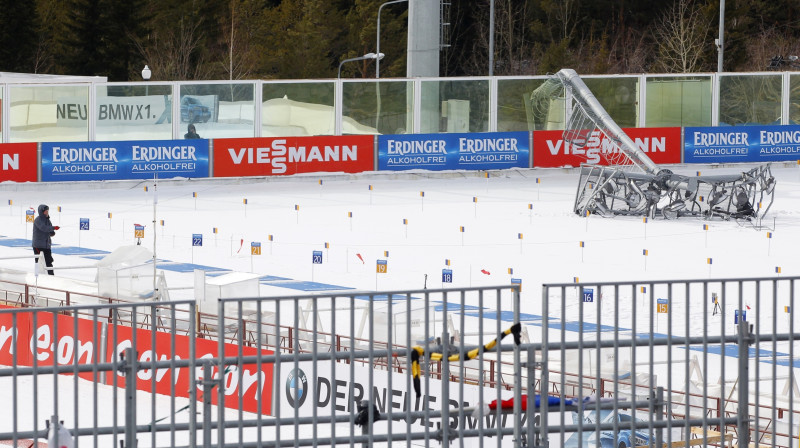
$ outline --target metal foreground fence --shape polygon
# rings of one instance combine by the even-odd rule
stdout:
[[[0,395],[3,399],[0,439],[21,447],[49,437],[46,422],[62,422],[75,438],[73,446],[431,446],[599,447],[670,446],[797,446],[800,417],[794,403],[800,395],[795,377],[795,278],[544,285],[540,299],[510,286],[403,292],[230,299],[220,300],[218,316],[199,313],[193,302],[101,303],[97,305],[32,307],[45,302],[32,288],[5,292],[5,305],[0,311],[0,375]]]

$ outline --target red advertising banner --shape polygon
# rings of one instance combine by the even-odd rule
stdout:
[[[0,365],[8,366],[19,365],[30,366],[32,362],[30,350],[26,349],[26,345],[30,340],[30,313],[17,313],[16,322],[12,313],[2,313],[0,316]],[[14,309],[14,307],[0,305],[0,310],[5,309]],[[15,346],[14,341],[15,332],[17,340]],[[15,351],[17,358],[15,364],[14,355]]]
[[[33,311],[15,313],[0,313],[0,365],[32,366],[35,357],[38,366],[67,366],[80,365],[114,361],[116,353],[121,353],[127,348],[133,348],[133,328],[125,326],[117,326],[115,331],[113,325],[49,312]],[[235,365],[227,366],[224,371],[224,406],[233,409],[239,409],[239,394],[242,393],[242,409],[247,412],[258,412],[260,402],[262,414],[270,415],[272,410],[273,364],[264,363],[259,371],[257,364],[245,364],[240,367]],[[197,387],[198,397],[202,396],[203,368],[199,365],[195,371],[195,379],[190,378],[188,367],[175,369],[165,368],[139,370],[136,380],[138,390],[152,392],[155,377],[155,393],[165,395],[173,395],[172,384],[175,396],[188,398],[191,384]],[[136,329],[136,351],[139,362],[164,361],[184,359],[188,359],[190,338],[184,335],[175,335],[172,347],[172,332],[155,332],[155,350],[151,330]],[[122,372],[99,372],[97,380],[93,371],[78,373],[81,378],[91,381],[99,381],[117,387],[125,387],[126,379]],[[214,341],[197,339],[195,351],[197,359],[218,357],[218,343]],[[231,357],[240,355],[240,346],[233,344],[225,344],[225,355]],[[241,346],[241,356],[255,356],[258,349],[248,346]],[[100,341],[104,326],[107,326],[107,347],[104,353],[100,352],[101,346]],[[214,388],[212,403],[216,405],[218,401],[218,389]],[[216,365],[211,374],[216,378],[220,373]],[[261,350],[262,355],[272,355],[273,351]],[[14,308],[0,305],[0,310]],[[17,341],[14,345],[15,329]]]
[[[225,407],[239,410],[239,395],[241,390],[242,398],[242,409],[247,412],[258,412],[259,401],[261,405],[261,412],[266,415],[271,414],[273,377],[273,365],[264,363],[259,372],[255,364],[242,365],[241,378],[238,366],[227,366],[224,372]],[[156,394],[171,395],[174,382],[174,395],[188,398],[192,382],[197,387],[198,397],[202,395],[203,368],[199,364],[195,372],[195,382],[189,375],[189,369],[185,367],[173,370],[169,368],[151,369],[140,370],[137,376],[137,390],[153,391],[153,379],[155,374],[155,390]],[[150,330],[136,329],[136,348],[137,358],[140,362],[167,361],[171,359],[169,354],[174,353],[174,359],[188,359],[190,338],[182,335],[174,335],[176,345],[172,346],[172,332],[155,332],[155,350],[152,341],[152,334]],[[113,360],[116,354],[133,347],[133,333],[130,327],[118,326],[114,343],[113,327],[109,326],[108,360]],[[218,357],[218,342],[198,339],[195,350],[196,359]],[[117,377],[109,376],[107,384],[124,388],[126,379],[121,372],[116,372]],[[225,356],[237,356],[239,352],[239,345],[225,344]],[[243,356],[255,356],[257,352],[255,348],[243,346],[241,352]],[[215,388],[211,403],[216,405],[218,401],[218,389]],[[216,365],[211,374],[216,378],[220,373]],[[263,350],[261,355],[271,355],[272,351]],[[258,382],[261,382],[261,395],[258,394]]]
[[[78,365],[89,365],[104,361],[103,354],[99,352],[101,346],[100,341],[102,334],[102,322],[93,322],[88,319],[78,319],[59,314],[55,315],[50,312],[36,312],[36,319],[30,314],[30,326],[36,326],[35,331],[31,331],[31,339],[24,341],[24,346],[32,352],[28,365],[33,365],[33,356],[37,361],[37,366],[71,366],[76,364],[76,357]],[[95,381],[95,372],[83,372],[78,375],[85,380]],[[98,377],[102,378],[103,372],[98,372]]]
[[[354,136],[323,136],[267,138],[234,138],[213,140],[214,155],[213,160],[213,177],[219,177],[290,175],[300,173],[325,172],[339,172],[354,173],[374,170],[374,135],[356,135]]]
[[[25,182],[37,182],[37,166],[38,160],[37,147],[37,143],[7,143],[5,144],[0,144],[0,182],[6,181]]]
[[[17,353],[16,365],[32,366],[36,357],[36,366],[72,366],[76,364],[80,365],[91,364],[104,361],[103,354],[99,352],[103,323],[84,319],[77,319],[67,316],[50,312],[24,311],[13,314],[9,313],[0,313],[0,365],[14,365],[13,352]],[[94,372],[83,372],[78,376],[94,382]],[[13,345],[13,329],[16,328],[17,345]],[[0,309],[12,309],[3,305]],[[35,324],[36,330],[32,330]]]
[[[611,142],[599,131],[594,131],[587,135],[587,144],[580,148],[562,141],[563,131],[556,130],[552,131],[533,131],[533,167],[558,167],[571,166],[576,167],[582,164],[591,164],[608,165],[601,156],[605,152],[612,151]],[[657,164],[680,164],[683,146],[680,127],[670,127],[668,128],[628,128],[623,130],[646,155]]]

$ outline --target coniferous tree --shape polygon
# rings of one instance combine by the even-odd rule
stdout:
[[[33,72],[36,47],[36,32],[37,20],[35,3],[26,1],[0,0],[0,71],[21,72]]]

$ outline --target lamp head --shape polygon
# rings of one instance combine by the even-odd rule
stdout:
[[[148,65],[145,65],[145,66],[141,73],[143,80],[148,81],[151,77],[152,72],[150,70]]]

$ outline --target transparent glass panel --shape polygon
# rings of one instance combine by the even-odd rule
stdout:
[[[85,85],[77,86],[64,85],[50,86],[11,86],[9,102],[10,106],[9,121],[10,129],[9,142],[17,142],[88,141],[88,101],[89,87]]]
[[[420,133],[428,133],[487,132],[489,128],[489,80],[435,80],[435,81],[421,81],[421,118]]]
[[[254,101],[255,83],[188,84],[180,85],[180,99],[178,115],[180,119],[179,134],[180,138],[202,138],[207,139],[216,138],[253,137],[255,133],[255,106]],[[197,136],[190,136],[188,130],[190,125],[194,125]]]
[[[790,91],[789,104],[790,102],[789,111],[789,124],[800,124],[800,75],[790,75]]]
[[[154,83],[142,85],[100,85],[96,87],[96,105],[95,112],[96,126],[95,130],[96,140],[101,141],[135,140],[139,139],[156,140],[163,140],[172,139],[172,85]]]
[[[342,134],[401,134],[410,133],[413,129],[413,81],[358,81],[358,82],[343,82],[343,101]]]
[[[335,134],[335,82],[331,81],[323,82],[267,82],[262,85],[262,137],[283,136],[331,135]]]
[[[719,125],[780,124],[781,112],[781,75],[720,75],[720,102]]]
[[[599,77],[597,78],[583,78],[584,82],[611,117],[621,128],[638,127],[638,109],[639,87],[639,78],[635,77],[623,77],[605,78]]]
[[[685,77],[655,77],[646,79],[646,127],[674,127],[697,126],[712,126],[712,78],[708,76],[687,76]]]
[[[546,103],[535,104],[531,99],[531,94],[547,80],[545,79],[499,79],[497,83],[497,130],[501,132],[542,130],[551,129],[563,130],[565,121],[564,97],[548,99]]]

